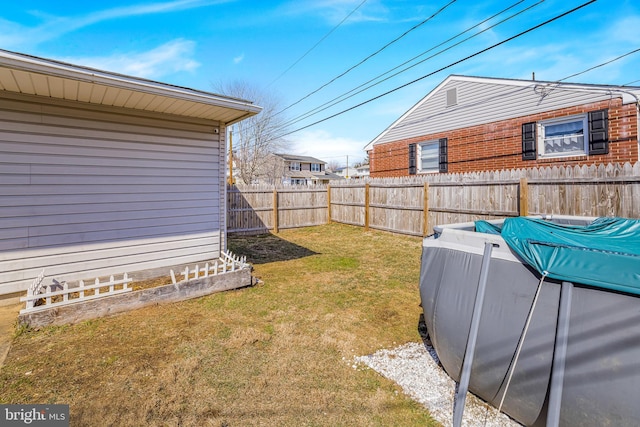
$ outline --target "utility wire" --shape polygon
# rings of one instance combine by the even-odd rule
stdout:
[[[388,80],[449,50],[485,32],[490,30],[503,23],[521,14],[542,3],[545,0],[542,0],[482,30],[422,60],[399,71],[360,90],[358,90],[370,83],[390,73],[433,50],[484,24],[494,18],[523,2],[525,0],[521,0],[477,24],[452,37],[393,68],[342,94],[309,111],[289,120],[281,125],[284,127],[296,123],[338,104],[356,95],[366,91]]]
[[[537,29],[566,16],[593,3],[598,0],[591,0],[545,21],[517,34],[481,50],[420,77],[395,88],[339,112],[307,125],[281,135],[278,137],[280,138],[305,129],[333,118],[360,107],[425,79],[437,73],[452,67],[468,60],[522,36]]]
[[[558,80],[558,82],[569,79],[576,76],[586,73],[595,69],[609,64],[630,55],[636,53],[640,51],[640,48],[639,48],[619,56],[615,58],[605,62],[592,67],[586,70],[573,74],[562,79]]]
[[[426,23],[435,17],[458,0],[452,0],[428,18],[406,31],[401,35],[385,45],[359,62],[345,71],[333,78],[328,82],[304,96],[297,101],[289,105],[277,113],[275,114],[279,114],[298,104],[321,90],[359,66],[383,51],[410,33]]]
[[[640,52],[640,48],[633,50],[608,61],[599,64],[579,72],[555,81],[532,81],[530,85],[526,87],[521,87],[509,92],[505,93],[505,95],[513,95],[526,89],[533,88],[541,83],[545,83],[551,85],[557,83],[559,83],[572,77],[580,75],[592,70],[609,64],[635,53]],[[407,122],[403,122],[402,124],[395,127],[397,129],[408,126],[412,126],[426,120],[424,119]],[[477,106],[486,101],[478,101],[472,104],[466,104],[466,106]],[[635,80],[637,81],[627,83],[619,86],[614,85],[614,87],[618,87],[622,88],[640,80]]]
[[[327,38],[336,30],[352,15],[369,0],[364,0],[346,16],[342,20],[309,49],[299,58],[291,65],[270,83],[266,86],[269,87],[278,80],[282,77],[303,59]]]

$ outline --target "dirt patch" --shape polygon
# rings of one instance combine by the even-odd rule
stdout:
[[[17,318],[20,310],[24,306],[23,302],[9,305],[0,306],[0,367],[1,367],[6,357],[11,345],[15,331]]]

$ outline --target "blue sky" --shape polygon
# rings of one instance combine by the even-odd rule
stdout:
[[[636,0],[601,0],[508,42],[450,67],[448,66],[585,3],[587,0],[506,1],[452,0],[426,1],[394,0],[302,0],[280,1],[237,0],[97,1],[27,1],[5,2],[0,13],[0,48],[212,92],[221,84],[239,80],[273,93],[287,109],[282,114],[291,121],[289,140],[292,152],[344,163],[364,159],[363,147],[450,74],[527,79],[535,72],[536,79],[554,81],[579,73],[640,48],[640,2]],[[640,51],[565,81],[569,82],[640,86]],[[358,94],[350,91],[416,57],[394,72],[425,61]],[[371,101],[367,101],[419,78],[418,82]],[[346,93],[352,96],[333,106],[329,105]],[[329,107],[305,119],[305,115],[320,108]],[[365,104],[342,114],[337,114],[361,103]],[[510,9],[487,21],[486,20],[513,5]]]

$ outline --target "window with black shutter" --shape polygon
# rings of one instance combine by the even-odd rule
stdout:
[[[448,173],[448,138],[440,138],[439,141],[439,173]]]
[[[590,155],[608,154],[609,150],[608,123],[608,109],[593,111],[588,113],[589,129],[589,145],[588,147]]]
[[[537,156],[536,149],[537,144],[536,133],[536,125],[535,121],[530,123],[524,123],[522,126],[522,160],[535,160]]]
[[[409,174],[414,176],[417,172],[417,165],[416,144],[409,144],[408,149],[409,147]]]

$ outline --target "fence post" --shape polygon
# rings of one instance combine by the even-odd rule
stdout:
[[[327,185],[327,206],[328,218],[327,223],[330,224],[331,224],[332,221],[331,216],[331,186],[329,185]]]
[[[369,231],[369,227],[370,213],[369,215],[370,207],[370,184],[368,183],[366,184],[365,185],[365,198],[364,202],[365,206],[364,219],[364,231]]]
[[[278,224],[279,221],[278,216],[278,196],[277,189],[273,189],[273,229],[275,234],[279,233]]]
[[[522,177],[520,180],[519,189],[519,216],[529,216],[528,209],[528,201],[529,197],[528,186],[528,182],[526,177]]]
[[[423,236],[426,237],[429,233],[429,223],[428,219],[429,209],[429,202],[428,198],[429,186],[428,182],[424,182],[423,207]]]

